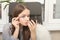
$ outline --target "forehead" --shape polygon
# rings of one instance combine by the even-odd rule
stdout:
[[[25,10],[21,12],[18,16],[25,15],[29,15],[30,14],[30,10],[29,9],[25,9]]]

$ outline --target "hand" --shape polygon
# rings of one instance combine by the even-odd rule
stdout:
[[[29,20],[28,26],[31,32],[35,32],[36,30],[37,22],[36,20],[36,24],[32,19],[30,22]]]
[[[13,24],[15,28],[19,28],[19,24],[18,17],[14,17],[12,20],[12,24]]]

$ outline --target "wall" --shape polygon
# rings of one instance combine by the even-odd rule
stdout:
[[[51,31],[50,34],[51,32],[51,36],[52,40],[60,40],[60,31]]]

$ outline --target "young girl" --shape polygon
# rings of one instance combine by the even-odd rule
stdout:
[[[5,25],[4,29],[3,29],[3,40],[43,40],[44,39],[44,40],[50,40],[50,38],[47,38],[47,37],[50,37],[50,35],[49,35],[48,31],[45,28],[41,27],[41,25],[37,25],[37,21],[35,22],[32,19],[30,20],[30,10],[25,6],[21,4],[18,4],[14,7],[13,15],[12,15],[13,17],[12,17],[12,22]],[[46,33],[45,34],[43,34],[46,31]],[[41,31],[41,30],[43,30]],[[46,34],[48,34],[46,35]],[[48,35],[48,36],[47,36]],[[45,39],[44,38],[45,38]]]

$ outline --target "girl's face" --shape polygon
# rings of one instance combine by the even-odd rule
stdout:
[[[26,9],[24,11],[18,15],[19,19],[19,23],[23,25],[23,26],[27,26],[28,24],[28,22],[30,18],[30,10]]]

